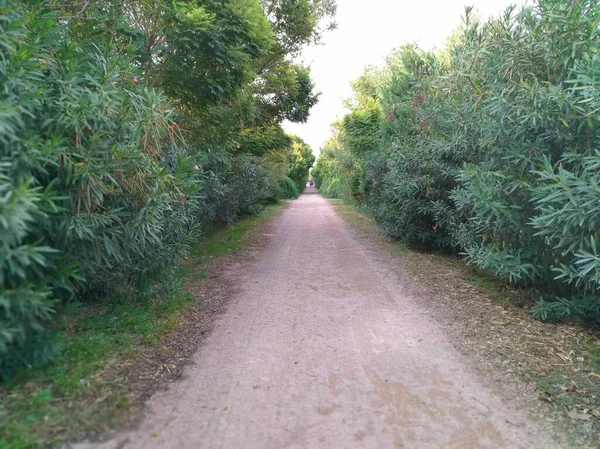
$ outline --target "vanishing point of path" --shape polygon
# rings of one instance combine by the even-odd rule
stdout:
[[[403,281],[375,261],[368,248],[355,240],[332,206],[313,189],[304,194],[278,217],[268,243],[256,263],[241,270],[235,296],[196,355],[184,378],[149,400],[147,414],[137,430],[126,432],[107,442],[79,447],[111,448],[302,449],[402,448],[411,449],[442,448],[553,448],[542,429],[511,404],[502,399],[485,380],[480,378],[444,335],[440,325],[422,311],[418,302],[403,294]]]

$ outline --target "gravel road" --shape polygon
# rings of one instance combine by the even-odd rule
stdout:
[[[532,421],[515,404],[505,400],[450,343],[439,324],[419,306],[419,302],[403,293],[403,282],[375,260],[369,249],[355,239],[330,204],[312,188],[297,199],[277,219],[267,245],[254,265],[238,268],[235,295],[181,381],[150,399],[145,416],[137,430],[124,432],[106,443],[81,443],[78,448],[204,448],[208,449],[403,448],[419,449],[436,448],[555,448],[541,425]]]

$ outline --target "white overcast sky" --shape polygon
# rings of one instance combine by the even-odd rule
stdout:
[[[415,42],[425,49],[441,47],[454,28],[459,25],[466,5],[473,5],[481,18],[499,15],[508,5],[526,3],[522,0],[338,0],[337,17],[338,29],[327,34],[322,45],[306,49],[299,59],[311,67],[311,75],[318,91],[322,92],[319,103],[312,108],[309,120],[304,124],[283,123],[286,131],[299,135],[312,147],[314,153],[318,154],[322,145],[329,137],[331,123],[344,114],[343,101],[351,95],[350,82],[358,77],[367,65],[381,66],[391,50],[407,42]]]

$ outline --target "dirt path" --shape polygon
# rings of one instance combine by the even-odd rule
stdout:
[[[403,293],[402,281],[385,268],[353,237],[327,200],[310,191],[291,204],[279,218],[266,249],[255,265],[240,269],[237,294],[205,343],[198,351],[184,379],[150,400],[146,417],[137,430],[121,434],[103,444],[80,444],[80,448],[203,448],[212,449],[349,448],[553,448],[542,427],[530,421],[516,406],[503,400],[485,379],[481,379],[448,340],[440,326]]]

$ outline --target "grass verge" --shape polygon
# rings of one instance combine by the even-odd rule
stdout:
[[[266,206],[264,213],[238,221],[225,227],[219,227],[208,229],[201,240],[193,249],[191,253],[191,257],[196,258],[200,261],[221,256],[229,253],[243,251],[246,247],[246,237],[248,233],[256,229],[258,225],[269,220],[284,207],[285,203],[283,202],[279,204]]]
[[[123,367],[134,365],[139,358],[162,350],[161,343],[180,327],[186,311],[197,306],[196,298],[185,288],[189,278],[205,278],[210,267],[209,261],[244,250],[248,239],[261,223],[268,221],[284,207],[285,203],[267,207],[263,214],[246,218],[225,227],[212,229],[204,235],[182,267],[178,268],[174,279],[153,286],[152,291],[114,298],[109,302],[82,305],[67,321],[63,330],[63,351],[56,361],[42,368],[23,370],[9,382],[0,387],[0,449],[20,449],[57,446],[65,441],[76,439],[121,423],[136,401]]]
[[[577,322],[559,323],[544,323],[535,320],[528,312],[538,296],[535,291],[514,289],[501,279],[492,274],[468,265],[459,257],[414,250],[404,244],[383,236],[379,231],[375,220],[357,206],[340,200],[329,200],[338,214],[351,226],[358,236],[384,249],[386,254],[384,262],[397,271],[404,280],[408,290],[445,325],[459,347],[476,361],[479,368],[501,383],[517,384],[530,408],[547,420],[560,422],[560,430],[569,440],[565,447],[600,447],[600,333],[598,328],[589,324]]]

